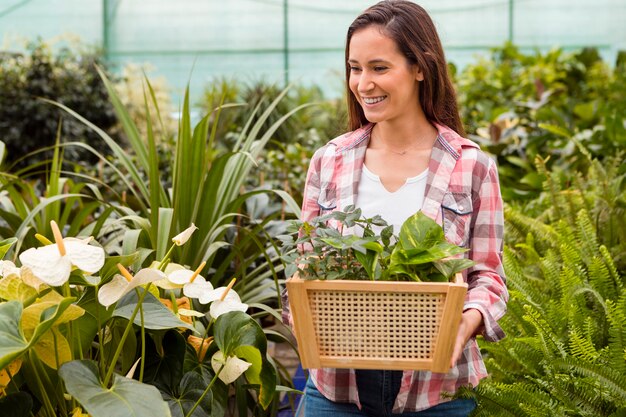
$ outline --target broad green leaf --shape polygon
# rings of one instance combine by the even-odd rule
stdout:
[[[249,356],[243,359],[253,364],[250,372],[251,382],[260,384],[259,401],[262,407],[266,408],[271,402],[275,392],[276,380],[276,372],[274,368],[265,358],[267,347],[267,341],[262,329],[254,319],[242,312],[230,312],[219,317],[215,322],[214,335],[216,343],[225,356],[236,356],[240,353]],[[257,374],[260,358],[262,366]],[[255,349],[246,349],[245,345]],[[255,351],[259,351],[258,357]]]
[[[29,336],[39,324],[43,312],[55,306],[64,298],[55,291],[51,291],[35,302],[28,307],[24,309],[22,317],[22,328],[27,336]],[[84,310],[80,307],[71,303],[59,318],[55,321],[55,326],[61,324],[76,320],[84,314]]]
[[[354,254],[359,262],[365,269],[368,275],[371,280],[375,280],[375,271],[377,263],[379,257],[379,253],[369,250],[364,253],[359,251],[355,251]]]
[[[445,240],[443,229],[434,221],[420,211],[419,211],[406,220],[401,227],[399,238],[399,242],[404,250],[425,250]]]
[[[225,356],[233,356],[235,348],[245,345],[254,346],[263,352],[266,352],[267,343],[265,337],[261,328],[255,320],[245,313],[236,311],[224,314],[217,318],[214,327],[214,338],[216,344]]]
[[[167,417],[171,416],[169,408],[156,387],[114,374],[111,388],[103,387],[100,378],[96,362],[89,360],[76,360],[63,364],[59,371],[60,376],[64,380],[67,391],[77,400],[92,417]]]
[[[444,261],[437,261],[433,262],[434,266],[444,275],[450,280],[457,272],[460,272],[474,265],[476,263],[469,259],[463,258],[461,259],[451,259]]]
[[[43,335],[32,348],[43,362],[51,368],[56,370],[61,365],[72,360],[72,352],[68,341],[59,330],[57,327],[53,327],[51,330]]]
[[[163,397],[167,402],[171,411],[172,417],[185,417],[201,396],[209,383],[206,378],[196,372],[193,371],[185,373],[177,390],[172,392],[168,391],[161,391]],[[190,417],[223,417],[226,412],[228,393],[227,387],[218,380],[193,412]],[[214,376],[211,372],[210,376]]]
[[[145,297],[142,304],[143,312],[143,324],[146,329],[157,330],[171,329],[180,327],[194,330],[191,325],[182,321],[174,315],[174,313],[166,307],[152,294],[148,293]],[[112,316],[122,317],[129,320],[137,304],[138,299],[136,291],[131,291],[119,300]],[[134,320],[134,324],[141,326],[141,318],[138,312]]]
[[[152,338],[147,338],[146,345],[144,382],[157,386],[161,390],[165,390],[171,392],[180,384],[184,369],[184,361],[186,350],[186,343],[184,338],[179,332],[175,331],[167,331],[162,342],[157,345]]]
[[[22,312],[22,306],[21,302],[15,301],[11,301],[0,304],[0,369],[4,368],[22,353],[26,349],[28,345],[22,333],[20,323]]]
[[[4,417],[28,417],[32,415],[33,399],[27,392],[16,392],[0,398],[0,405],[1,415]]]
[[[40,339],[50,329],[73,302],[74,298],[69,297],[61,300],[57,305],[50,308],[42,313],[42,320],[36,327],[30,340],[25,339],[20,323],[23,311],[21,302],[16,301],[11,301],[0,304],[0,369],[2,369],[26,351]]]

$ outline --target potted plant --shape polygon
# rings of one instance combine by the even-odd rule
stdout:
[[[343,212],[334,212],[316,218],[309,222],[295,221],[290,230],[292,234],[284,237],[287,284],[289,302],[303,367],[308,368],[329,367],[370,369],[427,370],[447,373],[467,289],[460,272],[474,264],[471,260],[457,257],[467,250],[445,241],[443,229],[420,211],[406,220],[397,236],[380,216],[364,220],[359,209],[349,207]]]

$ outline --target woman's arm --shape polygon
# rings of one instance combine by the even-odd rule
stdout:
[[[468,290],[465,301],[464,309],[452,359],[452,364],[456,363],[469,339],[477,334],[482,334],[487,341],[497,341],[504,337],[504,333],[497,321],[505,314],[508,298],[502,261],[504,223],[503,216],[503,207],[498,178],[496,163],[484,155],[486,168],[483,175],[475,176],[480,180],[475,189],[474,207],[472,215],[471,232],[468,257],[474,261],[475,265],[469,269],[467,274]]]

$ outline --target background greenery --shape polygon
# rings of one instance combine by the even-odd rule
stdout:
[[[50,236],[49,221],[54,218],[67,236],[95,236],[109,255],[124,258],[136,271],[162,257],[170,237],[193,221],[201,228],[187,246],[174,251],[172,261],[194,267],[207,260],[203,273],[215,286],[226,284],[233,275],[240,278],[235,288],[271,341],[288,343],[278,317],[283,269],[275,236],[285,232],[285,220],[296,217],[309,159],[316,148],[342,132],[346,120],[343,100],[327,100],[317,87],[293,86],[286,91],[270,83],[219,79],[206,86],[200,103],[183,102],[178,112],[168,98],[167,86],[161,82],[145,82],[140,71],[130,69],[120,78],[92,65],[99,58],[68,51],[53,57],[43,45],[34,46],[30,55],[0,58],[0,132],[2,163],[0,178],[0,239],[19,237],[4,259],[15,259],[24,248],[36,246],[35,232]],[[506,207],[506,238],[505,263],[511,295],[509,312],[501,322],[508,337],[498,344],[481,343],[491,376],[475,393],[480,405],[477,415],[554,416],[626,416],[626,297],[624,281],[626,274],[626,163],[626,57],[620,53],[616,63],[604,62],[593,49],[524,54],[514,45],[506,44],[460,71],[453,70],[467,134],[497,159]],[[280,398],[278,393],[267,411],[257,407],[254,394],[243,388],[235,396],[239,407],[230,407],[231,414],[246,409],[256,415],[277,414]],[[290,385],[290,374],[276,362],[279,383]],[[50,150],[21,163],[22,156],[38,149]],[[184,343],[173,337],[170,348],[180,350]]]

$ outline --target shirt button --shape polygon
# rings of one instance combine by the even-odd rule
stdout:
[[[461,211],[465,209],[464,208],[463,206],[459,206],[459,210]]]

